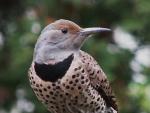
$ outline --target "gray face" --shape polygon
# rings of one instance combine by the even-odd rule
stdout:
[[[75,44],[75,40],[76,42],[77,36],[78,38],[80,34],[79,32],[73,33],[69,32],[68,29],[64,28],[65,29],[60,30],[62,29],[54,29],[47,31],[42,32],[42,33],[39,38],[39,40],[38,40],[36,45],[39,46],[39,45],[44,46],[48,46],[52,48],[52,49],[57,48],[55,49],[67,50],[78,49],[72,46],[76,45]]]
[[[38,46],[40,45],[44,46],[48,45],[50,47],[54,49],[55,48],[63,50],[78,49],[73,47],[75,43],[75,39],[76,40],[78,36],[79,38],[81,28],[77,25],[74,23],[70,21],[64,20],[59,20],[51,24],[44,28],[44,30],[42,32],[36,45]]]
[[[79,51],[82,44],[87,37],[91,34],[102,31],[103,30],[109,30],[105,28],[87,28],[83,29],[76,24],[70,21],[61,19],[62,20],[58,20],[51,24],[45,27],[40,36],[36,44],[34,52],[34,60],[39,63],[45,63],[52,60],[58,61],[62,60],[68,56],[73,53],[77,53]]]

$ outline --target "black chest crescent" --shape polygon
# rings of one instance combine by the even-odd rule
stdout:
[[[55,64],[54,65],[50,64],[40,64],[35,62],[34,68],[37,75],[38,76],[43,80],[46,81],[54,82],[58,80],[58,79],[63,77],[69,68],[71,64],[74,57],[73,54],[71,55],[62,61]]]

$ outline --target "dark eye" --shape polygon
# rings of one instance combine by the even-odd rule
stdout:
[[[65,28],[60,31],[63,31],[61,32],[65,34],[69,31],[67,30],[69,29]]]

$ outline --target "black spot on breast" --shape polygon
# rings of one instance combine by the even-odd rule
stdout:
[[[36,74],[43,80],[46,81],[54,82],[58,80],[58,79],[63,77],[68,69],[69,69],[70,66],[74,57],[73,58],[73,54],[71,55],[67,58],[65,59],[61,62],[57,63],[53,65],[49,64],[39,64],[35,62],[35,65],[34,66]]]

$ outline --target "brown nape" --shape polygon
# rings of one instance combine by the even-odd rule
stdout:
[[[54,24],[54,26],[58,29],[68,29],[69,32],[74,34],[75,33],[79,32],[81,29],[81,27],[74,23],[70,21],[61,19],[61,20],[56,21]]]

